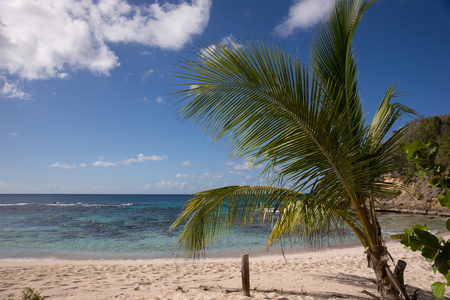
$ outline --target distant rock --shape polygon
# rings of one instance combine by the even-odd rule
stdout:
[[[432,189],[428,187],[429,183],[423,178],[416,178],[416,180],[406,184],[402,182],[398,175],[394,174],[395,175],[387,175],[382,179],[386,182],[394,182],[398,184],[405,185],[408,189],[397,196],[385,196],[382,202],[376,205],[376,210],[381,211],[405,213],[414,213],[434,215],[450,216],[450,209],[441,206],[437,198],[440,191],[439,189]]]

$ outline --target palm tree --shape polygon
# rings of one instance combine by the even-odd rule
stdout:
[[[402,283],[389,269],[387,250],[383,241],[374,206],[381,196],[393,193],[398,187],[381,181],[380,176],[395,169],[392,153],[402,134],[402,129],[390,136],[392,125],[404,114],[415,113],[410,109],[392,100],[399,95],[394,85],[388,88],[371,123],[364,118],[358,83],[357,63],[352,50],[352,38],[363,14],[374,1],[348,0],[338,1],[318,29],[312,41],[310,65],[305,65],[275,45],[256,40],[215,42],[201,47],[195,60],[182,60],[179,66],[183,69],[175,75],[185,81],[183,89],[175,93],[183,98],[179,102],[187,102],[180,112],[183,118],[195,122],[216,141],[222,141],[230,156],[238,159],[245,158],[253,166],[263,165],[263,173],[269,180],[268,186],[229,186],[196,193],[171,227],[170,231],[183,224],[183,228],[174,249],[177,254],[192,258],[201,255],[224,230],[236,225],[250,225],[256,216],[273,225],[267,246],[285,237],[299,237],[315,242],[317,237],[325,237],[345,223],[353,230],[366,250],[369,264],[375,271],[380,292],[383,297],[408,298]],[[309,194],[301,194],[305,190],[310,190]]]

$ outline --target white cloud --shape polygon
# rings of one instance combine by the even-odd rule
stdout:
[[[63,72],[61,73],[60,73],[56,76],[60,79],[67,79],[71,76],[67,73]]]
[[[186,174],[178,173],[174,176],[177,178],[195,178],[195,175]]]
[[[234,165],[234,162],[232,161],[227,161],[226,160],[225,165]]]
[[[141,52],[140,51],[140,55],[144,56],[148,56],[151,55],[151,52],[150,52],[146,50],[145,50]]]
[[[86,163],[82,163],[81,162],[80,167],[84,168],[88,166],[87,165]]]
[[[234,168],[232,169],[239,171],[246,170],[244,171],[248,170],[247,166],[245,165],[236,165],[232,167]]]
[[[31,95],[22,91],[17,82],[12,82],[8,80],[7,80],[5,76],[1,76],[1,72],[0,74],[0,97],[11,98],[16,98],[24,100],[28,100],[31,99]],[[2,45],[1,40],[1,34],[0,37],[0,55],[2,51],[1,49]],[[0,23],[0,30],[1,28],[1,21]],[[1,71],[1,64],[0,66],[0,73]],[[1,63],[1,59],[0,57],[0,61]]]
[[[207,178],[212,179],[223,178],[224,176],[224,174],[220,173],[205,173],[201,175],[200,178]]]
[[[57,78],[68,78],[70,71],[87,70],[95,74],[108,74],[114,68],[120,65],[117,56],[110,48],[110,43],[137,43],[164,49],[178,50],[191,40],[191,37],[202,33],[208,22],[212,0],[193,0],[189,3],[184,0],[176,4],[156,2],[138,5],[129,4],[126,0],[101,0],[97,1],[85,0],[15,0],[13,1],[0,1],[0,76],[13,75],[27,80]],[[0,87],[3,97],[23,98],[28,96],[11,83],[5,80]]]
[[[112,162],[108,162],[100,160],[96,161],[92,164],[93,166],[106,167],[117,166],[117,163]]]
[[[142,81],[145,81],[153,72],[154,74],[154,70],[152,69],[150,69],[144,73],[141,77]]]
[[[232,35],[229,35],[229,36],[222,38],[221,42],[219,42],[223,45],[229,46],[231,48],[237,47],[239,48],[243,48],[244,46],[236,41]],[[216,51],[217,47],[217,46],[213,44],[200,50],[200,56],[201,58],[205,58],[209,57]],[[193,85],[190,86],[191,89],[198,87],[199,86]]]
[[[136,163],[140,162],[141,163],[147,161],[160,161],[166,159],[167,159],[167,155],[154,155],[146,156],[142,153],[138,155],[137,158],[129,158],[121,162],[121,164],[128,165],[129,165],[132,163]]]
[[[165,102],[163,98],[161,97],[157,97],[156,99],[156,103],[160,104],[164,104]]]
[[[250,163],[252,162],[245,162],[244,164],[238,165],[234,165],[233,168],[234,170],[239,171],[246,171],[255,168],[260,169],[264,167],[261,165],[254,166]]]
[[[113,42],[137,42],[145,45],[156,46],[166,49],[180,49],[185,43],[189,42],[192,35],[201,34],[209,19],[209,12],[211,5],[211,0],[193,0],[191,5],[184,1],[177,4],[163,3],[162,5],[157,2],[152,4],[137,6],[133,6],[122,0],[112,0],[110,1],[99,1],[98,7],[101,14],[101,22],[97,22],[100,26],[101,32],[104,33],[106,39]]]
[[[65,169],[77,168],[76,167],[75,165],[70,165],[65,163],[63,164],[59,163],[61,162],[57,162],[49,166],[52,167],[59,167]]]
[[[100,156],[97,161],[96,161],[91,165],[95,166],[108,167],[112,166],[116,166],[120,164],[129,166],[130,164],[135,163],[142,163],[146,161],[160,161],[168,158],[167,155],[152,155],[146,156],[142,153],[141,153],[135,158],[130,158],[117,162],[107,162],[103,161],[103,156]]]
[[[44,193],[50,191],[54,193],[54,192],[75,193],[85,193],[89,191],[97,193],[98,192],[110,192],[114,191],[114,188],[110,186],[94,185],[87,184],[85,185],[73,185],[75,186],[67,185],[62,185],[50,184],[45,186],[39,191]]]
[[[181,163],[181,165],[186,166],[192,166],[193,164],[188,160],[184,161]]]
[[[245,174],[245,172],[239,171],[230,170],[229,173],[232,174],[241,175]]]
[[[188,186],[186,182],[175,182],[160,180],[160,181],[154,184],[148,184],[143,186],[143,189],[147,190],[152,189],[183,189]]]
[[[14,137],[20,135],[17,133],[10,133],[7,135],[12,136]]]
[[[294,30],[299,29],[306,29],[314,25],[322,19],[328,12],[331,8],[334,3],[334,0],[297,0],[290,8],[287,18],[280,24],[275,28],[275,31],[282,36],[286,37],[292,34]]]
[[[5,188],[10,187],[16,185],[12,183],[3,182],[5,181],[0,181],[0,188]]]

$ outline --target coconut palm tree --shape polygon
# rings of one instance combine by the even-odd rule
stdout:
[[[399,95],[395,86],[388,87],[372,121],[368,122],[363,115],[362,102],[358,87],[357,63],[352,50],[352,38],[363,14],[374,1],[350,0],[338,1],[318,29],[312,41],[310,64],[304,64],[275,45],[256,40],[215,42],[201,47],[195,60],[181,60],[181,71],[175,75],[184,81],[182,90],[175,93],[183,98],[179,102],[187,102],[180,112],[183,118],[195,122],[216,141],[221,141],[229,156],[240,159],[245,158],[251,166],[263,166],[262,175],[267,176],[269,182],[268,186],[229,186],[196,193],[171,227],[170,231],[183,224],[183,228],[174,249],[177,254],[192,257],[201,255],[224,230],[236,225],[250,225],[256,217],[273,225],[267,246],[286,237],[304,238],[314,243],[346,224],[354,231],[366,251],[369,264],[375,271],[380,292],[383,297],[408,298],[402,283],[389,269],[387,250],[383,241],[374,206],[381,196],[395,192],[398,187],[380,180],[380,176],[396,168],[391,154],[402,134],[402,129],[391,135],[390,130],[395,122],[404,114],[415,113],[410,109],[392,100]]]

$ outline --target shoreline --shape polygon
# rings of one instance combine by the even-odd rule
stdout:
[[[132,254],[128,253],[119,254],[115,255],[111,253],[72,251],[55,251],[50,250],[42,252],[49,254],[42,257],[43,255],[15,257],[1,257],[3,255],[8,255],[0,253],[0,263],[5,262],[34,262],[47,261],[51,262],[90,261],[134,261],[138,260],[143,261],[168,261],[172,262],[176,261],[185,260],[183,256],[170,256],[169,252],[163,256],[150,256],[146,253],[136,253]],[[210,260],[233,259],[245,253],[251,253],[253,257],[272,257],[283,256],[283,251],[281,251],[280,245],[276,244],[267,252],[264,247],[248,249],[231,249],[221,250],[215,249],[211,251],[206,250],[206,256],[200,256],[195,260]],[[335,249],[343,249],[352,248],[360,246],[359,240],[349,240],[339,242],[337,238],[335,242],[324,242],[320,245],[312,246],[293,244],[293,247],[287,245],[284,249],[285,255],[294,255],[308,253],[317,253],[329,251]]]
[[[91,254],[79,254],[79,252],[73,252],[77,255],[71,255],[67,253],[62,258],[53,256],[47,257],[13,257],[0,258],[0,264],[6,262],[79,262],[93,262],[97,261],[101,262],[128,261],[153,261],[158,262],[160,261],[167,262],[192,261],[192,259],[186,259],[182,256],[178,257],[175,256],[171,257],[168,255],[164,257],[142,257],[137,254],[133,257],[122,257],[116,258],[106,257],[93,258]],[[206,261],[223,260],[236,259],[242,254],[250,254],[255,258],[269,258],[283,257],[283,253],[278,244],[267,251],[262,248],[252,249],[256,251],[231,250],[213,253],[206,251],[207,256],[202,256],[195,259],[195,261]],[[304,245],[297,247],[293,247],[285,246],[284,253],[287,256],[292,256],[326,252],[358,248],[362,247],[358,240],[353,240],[340,243],[326,243],[313,247]],[[443,230],[441,231],[432,231],[436,236],[440,236],[450,240],[450,235],[448,231]],[[385,236],[384,240],[387,246],[400,243]],[[101,256],[100,252],[95,255]]]
[[[241,295],[240,256],[221,258],[208,258],[195,261],[181,259],[177,260],[69,260],[47,261],[0,261],[0,274],[2,281],[0,288],[0,299],[19,298],[23,287],[30,287],[54,300],[71,299],[84,299],[88,300],[101,299],[177,299],[181,300],[196,299],[235,300],[250,299]],[[371,299],[377,294],[374,272],[368,268],[362,246],[345,247],[293,254],[286,254],[286,261],[282,255],[254,256],[250,253],[250,266],[251,296],[255,299],[338,299],[342,298],[355,299]],[[431,299],[430,283],[443,279],[433,273],[431,267],[419,253],[405,250],[399,242],[389,241],[386,245],[395,260],[402,259],[408,263],[405,273],[405,282],[411,295],[417,287],[422,289],[421,299]]]

